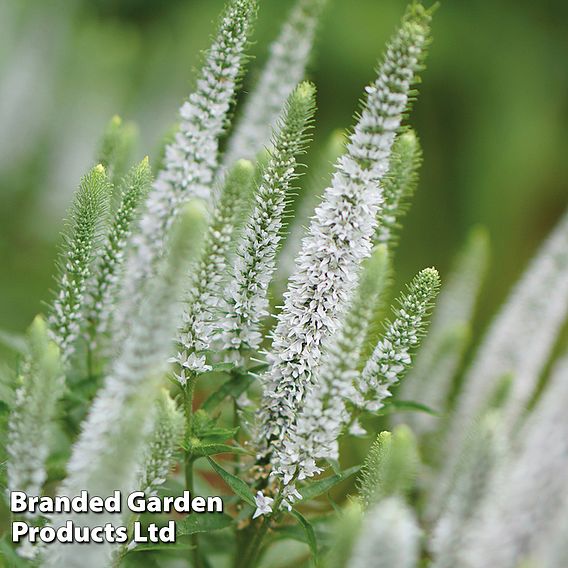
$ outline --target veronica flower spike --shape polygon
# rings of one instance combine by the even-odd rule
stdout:
[[[28,332],[28,352],[23,364],[15,397],[15,404],[10,416],[7,445],[8,459],[8,486],[11,491],[23,491],[30,495],[40,495],[47,476],[45,464],[49,454],[49,441],[52,423],[56,416],[57,402],[63,391],[64,377],[59,348],[49,337],[47,325],[42,316],[36,316]]]
[[[350,420],[351,414],[346,405],[347,401],[352,400],[356,394],[354,382],[358,375],[363,346],[374,314],[388,280],[389,268],[389,259],[386,247],[380,244],[374,251],[372,256],[364,262],[363,270],[359,285],[353,296],[347,313],[339,329],[330,337],[317,372],[317,387],[306,399],[298,420],[297,430],[306,453],[316,458],[338,459],[338,440],[343,430]],[[350,429],[353,434],[355,427]]]
[[[183,432],[184,421],[182,412],[178,409],[176,403],[170,396],[167,390],[163,389],[156,403],[154,421],[154,427],[148,438],[140,471],[139,487],[147,495],[155,495],[159,486],[164,483],[174,463],[176,452],[179,448]]]
[[[232,359],[244,364],[247,353],[253,352],[260,346],[261,336],[259,329],[260,323],[268,313],[268,287],[276,268],[276,257],[282,237],[283,217],[293,181],[297,176],[296,170],[298,157],[304,152],[315,109],[315,88],[311,83],[305,82],[299,85],[288,99],[273,144],[268,163],[262,173],[262,178],[255,195],[255,203],[238,248],[231,284],[229,288],[225,321],[224,348]]]
[[[256,0],[231,0],[220,20],[218,29],[211,46],[205,55],[204,62],[194,91],[180,109],[180,123],[174,141],[166,147],[164,163],[148,196],[139,225],[139,232],[134,236],[130,253],[127,259],[124,281],[121,288],[120,301],[113,326],[118,337],[125,336],[134,312],[138,309],[141,283],[156,271],[156,263],[163,253],[169,229],[179,208],[184,202],[197,197],[210,204],[212,200],[212,191],[219,160],[219,139],[227,126],[227,119],[237,88],[256,11]]]
[[[366,514],[360,535],[354,547],[352,555],[347,565],[353,568],[417,568],[420,550],[420,529],[413,513],[409,507],[398,497],[390,497],[380,502]]]
[[[59,262],[59,274],[57,278],[57,291],[48,318],[48,322],[52,338],[59,347],[63,361],[67,362],[75,349],[75,342],[79,336],[82,321],[85,296],[93,258],[100,239],[109,203],[111,188],[102,165],[97,165],[83,178],[75,196],[71,209],[68,227],[64,235],[64,243]]]
[[[88,288],[88,303],[86,313],[88,324],[87,334],[90,348],[94,349],[97,345],[96,338],[103,335],[108,331],[121,269],[124,259],[126,248],[130,238],[140,203],[145,196],[151,183],[151,170],[147,156],[137,165],[132,168],[117,189],[121,190],[121,199],[113,221],[108,231],[102,251],[96,260],[91,281]]]
[[[417,348],[421,338],[425,332],[429,313],[440,287],[440,279],[437,271],[431,267],[421,271],[413,280],[399,301],[399,307],[394,310],[395,317],[392,322],[387,324],[385,333],[379,341],[372,354],[366,363],[357,383],[358,396],[353,401],[359,406],[373,412],[379,410],[384,404],[384,399],[392,395],[389,389],[399,381],[402,375],[411,362],[411,351]]]
[[[422,161],[422,150],[416,133],[411,129],[407,129],[398,135],[394,143],[388,172],[382,185],[384,201],[381,207],[375,239],[375,244],[385,244],[389,250],[394,249],[398,236],[397,232],[400,228],[400,220],[407,211],[410,199],[414,193],[418,183],[419,171]]]
[[[430,13],[419,4],[413,3],[405,14],[401,27],[389,44],[376,81],[367,90],[367,99],[344,154],[339,160],[330,186],[325,192],[321,205],[317,208],[288,286],[282,311],[279,315],[269,359],[270,367],[263,377],[264,394],[260,416],[259,461],[270,461],[274,471],[287,478],[291,468],[295,468],[297,454],[294,448],[285,449],[286,441],[292,441],[299,409],[321,356],[322,343],[337,327],[339,319],[356,284],[361,260],[370,255],[378,210],[382,200],[379,184],[388,169],[391,147],[407,106],[411,86],[419,69],[428,42]]]
[[[244,211],[248,208],[252,188],[255,169],[251,162],[239,159],[226,176],[224,185],[212,215],[208,228],[202,253],[198,262],[191,268],[189,276],[190,283],[188,289],[182,323],[178,331],[176,340],[177,354],[169,359],[174,365],[174,375],[181,385],[185,385],[191,376],[200,374],[210,369],[206,361],[206,355],[215,332],[221,327],[218,310],[227,282],[227,275],[234,250],[234,244]]]

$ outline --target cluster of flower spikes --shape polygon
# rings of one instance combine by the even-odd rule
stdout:
[[[349,308],[340,326],[327,343],[321,363],[317,370],[317,388],[307,397],[297,424],[298,433],[304,440],[304,452],[316,459],[338,459],[338,438],[348,423],[350,435],[360,435],[366,433],[355,419],[350,423],[351,415],[347,405],[358,397],[354,382],[358,378],[363,351],[390,275],[390,264],[401,216],[405,211],[405,206],[416,187],[421,155],[418,139],[412,130],[407,130],[398,135],[393,145],[388,174],[382,183],[384,200],[378,216],[378,225],[374,240],[375,246],[372,256],[364,262],[359,284],[350,301]]]

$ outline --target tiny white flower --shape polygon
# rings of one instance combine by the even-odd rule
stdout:
[[[254,519],[262,515],[272,513],[272,509],[271,505],[275,499],[265,496],[262,491],[258,491],[255,497],[255,503],[257,507],[254,513],[253,518]]]
[[[356,437],[365,436],[367,435],[367,431],[363,428],[358,420],[355,420],[349,429],[349,434]]]

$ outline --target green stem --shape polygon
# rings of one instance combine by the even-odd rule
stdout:
[[[258,528],[253,536],[249,546],[245,550],[240,560],[237,560],[237,566],[244,568],[254,568],[258,562],[263,541],[273,520],[277,520],[280,516],[280,506],[283,499],[283,487],[280,482],[276,497],[272,506],[273,512],[270,516],[265,516],[262,523]],[[292,484],[296,481],[298,474],[297,470],[290,482]]]
[[[238,410],[239,410],[237,399],[233,397],[233,428],[237,429],[235,436],[235,442],[240,445],[240,422]],[[234,471],[235,475],[238,475],[240,468],[240,455],[237,453],[235,456],[235,469]],[[231,378],[237,377],[237,373],[233,370],[231,373]]]
[[[186,424],[185,433],[185,488],[190,494],[193,498],[194,492],[194,457],[192,451],[193,425],[193,404],[196,381],[197,377],[193,376],[187,381],[185,391],[185,419]],[[199,546],[198,534],[193,534],[191,538],[193,558],[193,564],[195,568],[201,568],[202,564]]]
[[[262,543],[270,525],[270,517],[264,517],[262,522],[254,534],[249,545],[245,550],[243,555],[237,560],[237,566],[240,568],[254,568],[258,561]]]

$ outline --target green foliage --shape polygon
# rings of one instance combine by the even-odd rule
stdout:
[[[234,492],[237,495],[246,503],[254,507],[255,505],[255,501],[254,496],[249,487],[246,483],[236,476],[227,471],[212,459],[208,458],[209,463],[222,479]]]
[[[356,473],[360,470],[360,466],[354,466],[343,471],[313,482],[304,487],[301,492],[302,498],[307,501],[328,493],[331,489]]]
[[[315,566],[318,566],[319,562],[318,549],[317,541],[314,529],[311,524],[302,514],[297,511],[293,511],[292,514],[298,521],[299,525],[301,526],[304,531],[306,535],[306,539],[310,549],[312,555],[312,559]]]

